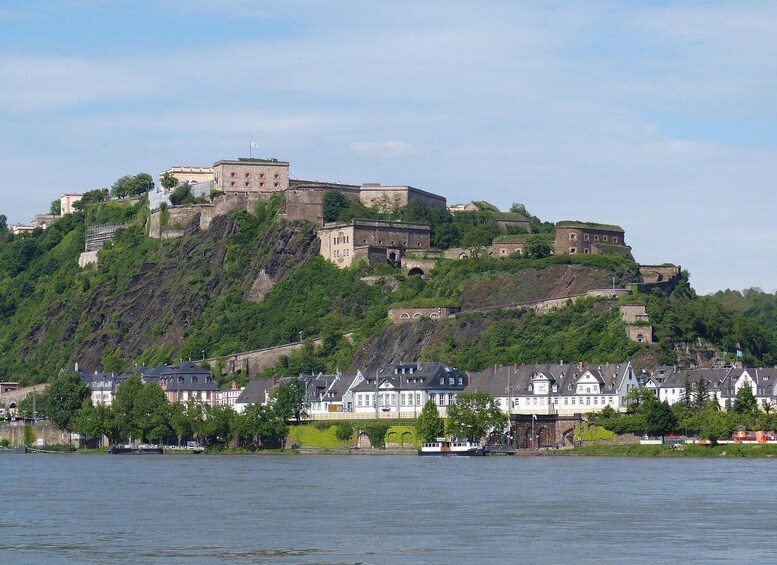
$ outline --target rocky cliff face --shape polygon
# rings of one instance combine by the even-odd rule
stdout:
[[[160,253],[142,265],[124,290],[114,297],[108,288],[96,289],[78,320],[70,320],[57,339],[61,342],[75,338],[78,344],[72,358],[86,367],[100,367],[103,349],[119,347],[127,360],[151,345],[172,351],[182,342],[187,327],[202,314],[209,302],[237,286],[248,290],[260,274],[267,287],[287,277],[294,268],[318,253],[318,244],[314,233],[302,223],[292,223],[272,228],[256,245],[256,251],[235,280],[227,280],[225,273],[227,250],[225,242],[237,229],[234,220],[226,215],[214,219],[208,231],[200,231],[194,219],[184,238],[165,242]],[[56,318],[50,321],[52,326],[56,325]]]

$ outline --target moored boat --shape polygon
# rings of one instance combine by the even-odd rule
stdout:
[[[483,456],[486,454],[484,448],[478,444],[464,440],[448,440],[438,438],[436,441],[423,443],[417,453],[422,456]]]
[[[144,455],[163,454],[163,448],[158,445],[142,444],[138,446],[126,445],[115,445],[110,448],[109,453],[112,454]]]

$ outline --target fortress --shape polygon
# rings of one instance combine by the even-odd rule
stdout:
[[[289,162],[271,158],[238,158],[214,162],[212,167],[173,167],[162,173],[176,176],[177,181],[188,184],[194,196],[210,196],[210,203],[169,206],[169,194],[172,190],[156,191],[148,196],[152,212],[148,225],[149,236],[162,239],[180,237],[196,222],[200,230],[208,229],[213,218],[237,210],[254,211],[257,201],[266,200],[277,194],[283,194],[282,216],[291,221],[309,221],[319,226],[318,235],[321,241],[321,255],[343,269],[364,258],[371,264],[389,264],[407,271],[405,261],[411,264],[409,274],[424,274],[440,258],[467,259],[474,250],[459,248],[439,252],[431,247],[432,235],[430,225],[397,221],[357,219],[344,223],[324,223],[324,204],[326,192],[337,191],[346,199],[387,212],[415,203],[427,206],[447,206],[445,197],[407,185],[384,185],[377,183],[349,184],[290,178]],[[467,205],[457,205],[449,209],[455,214],[482,211],[490,212],[500,229],[528,232],[523,234],[498,236],[486,250],[488,254],[497,257],[526,253],[527,244],[539,238],[547,244],[553,254],[631,253],[625,242],[625,232],[620,226],[576,221],[561,221],[556,224],[555,234],[531,234],[529,218],[522,214],[500,212],[496,207],[485,202],[474,202]]]

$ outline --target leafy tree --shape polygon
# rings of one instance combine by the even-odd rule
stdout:
[[[151,382],[142,386],[135,399],[132,409],[132,417],[135,427],[140,431],[140,439],[144,443],[148,440],[159,442],[163,442],[170,432],[168,416],[169,404],[164,392],[158,383]]]
[[[375,448],[381,448],[385,447],[385,441],[386,435],[390,426],[389,424],[382,422],[372,422],[365,425],[363,429],[369,440],[372,447]]]
[[[198,434],[206,445],[215,444],[227,444],[232,436],[232,432],[234,427],[233,422],[236,415],[233,409],[229,406],[224,405],[220,406],[215,406],[205,405],[204,410],[204,419],[199,422],[198,427]]]
[[[111,195],[116,198],[130,197],[140,195],[150,191],[154,188],[153,178],[147,173],[142,172],[134,176],[127,175],[117,180],[112,186],[111,191]]]
[[[144,386],[140,376],[134,375],[120,384],[117,390],[112,406],[115,417],[118,437],[123,439],[140,438],[142,432],[138,423],[135,419],[135,415],[140,412],[135,407],[140,392]]]
[[[161,185],[164,189],[168,190],[175,187],[179,185],[180,183],[177,178],[172,175],[169,171],[163,173],[161,180]]]
[[[258,402],[247,406],[242,414],[235,416],[234,421],[234,430],[239,437],[250,442],[253,447],[282,447],[288,432],[288,427],[282,417],[276,413],[272,406],[263,405]]]
[[[197,201],[191,192],[190,186],[187,184],[181,184],[174,189],[170,196],[170,202],[174,205],[182,205],[194,203]]]
[[[61,201],[60,199],[56,199],[51,202],[49,213],[57,216],[61,214]]]
[[[77,372],[63,371],[54,378],[46,391],[44,399],[49,420],[61,429],[71,430],[77,412],[83,405],[85,400],[91,397],[90,388]]]
[[[675,430],[677,426],[677,420],[671,408],[667,402],[652,401],[647,406],[645,417],[645,433],[651,436],[662,436]]]
[[[712,445],[715,445],[719,439],[729,437],[733,432],[735,428],[735,423],[729,417],[729,413],[725,413],[707,408],[698,413],[695,417],[695,426],[699,433],[699,437],[710,441]]]
[[[192,422],[187,410],[187,405],[179,402],[170,404],[169,420],[169,424],[177,438],[177,445],[181,445],[183,437],[191,435],[193,431],[193,427]]]
[[[495,232],[488,226],[484,225],[478,225],[470,229],[462,236],[461,243],[462,246],[470,250],[472,256],[477,256],[482,253],[482,249],[491,244],[495,236]]]
[[[349,205],[348,201],[341,191],[334,190],[324,192],[323,203],[323,216],[324,222],[332,222],[337,221],[341,213],[342,212],[348,209]]]
[[[416,424],[417,435],[425,441],[431,441],[444,435],[445,427],[444,420],[440,417],[435,401],[429,400],[424,406]]]
[[[297,379],[291,379],[281,384],[271,391],[270,396],[274,411],[286,421],[293,419],[299,424],[301,418],[307,416],[305,398],[305,389],[304,384]]]
[[[644,413],[643,408],[651,403],[657,402],[655,395],[649,389],[642,387],[637,387],[628,392],[625,398],[626,406],[627,404],[627,414]]]
[[[507,416],[499,407],[493,397],[483,392],[463,393],[457,396],[447,409],[447,418],[448,432],[452,435],[465,435],[469,441],[478,441],[486,436],[489,431],[495,429],[503,429],[507,423]]]
[[[109,191],[105,188],[101,188],[88,191],[82,195],[81,199],[73,204],[73,208],[80,211],[85,210],[88,205],[105,202],[109,200]]]
[[[757,400],[754,395],[750,385],[746,384],[739,389],[736,396],[733,409],[735,413],[752,415],[758,412],[758,407]]]
[[[352,439],[354,431],[353,425],[349,422],[341,422],[337,424],[335,431],[335,435],[337,439],[344,442],[349,441]]]
[[[537,236],[531,236],[527,238],[524,248],[524,257],[531,259],[540,259],[548,257],[552,254],[551,248],[547,241]]]
[[[0,231],[5,231],[8,229],[7,220],[7,216],[4,214],[0,214]]]

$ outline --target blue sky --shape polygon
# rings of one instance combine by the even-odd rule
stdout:
[[[44,1],[0,3],[0,167],[0,210],[13,223],[26,223],[61,193],[108,187],[120,176],[146,171],[154,175],[173,165],[210,165],[216,160],[246,155],[251,139],[259,145],[259,155],[290,160],[293,177],[348,182],[405,183],[445,195],[450,204],[483,198],[505,209],[517,201],[545,220],[577,219],[621,224],[639,263],[677,263],[690,271],[692,284],[699,292],[754,287],[777,291],[777,205],[772,191],[777,174],[777,3],[680,2],[275,2],[243,1],[110,2]]]

